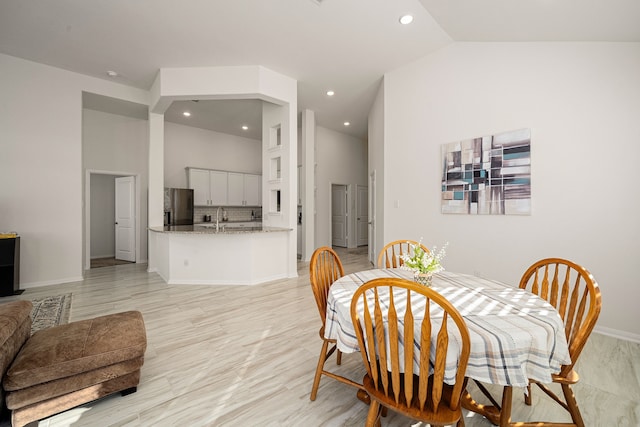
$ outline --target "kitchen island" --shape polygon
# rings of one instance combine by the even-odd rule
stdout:
[[[149,271],[155,271],[169,284],[204,285],[253,285],[287,277],[288,258],[293,255],[288,253],[290,233],[293,229],[276,227],[262,226],[241,227],[221,223],[216,231],[215,224],[149,227],[149,250],[156,252],[152,258],[157,261],[154,265],[149,265]]]

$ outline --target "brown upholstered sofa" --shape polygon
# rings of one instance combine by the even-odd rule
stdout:
[[[32,304],[26,300],[0,304],[0,372],[2,376],[2,404],[11,411],[12,425],[18,427],[119,391],[124,395],[135,392],[140,379],[140,370],[143,364],[147,340],[142,314],[137,311],[118,313],[70,323],[39,331],[30,336],[31,321],[30,314]]]
[[[20,349],[29,337],[32,323],[30,316],[32,305],[29,301],[17,301],[15,302],[0,305],[0,374],[3,379],[6,372]],[[5,409],[5,395],[4,388],[0,388],[1,403],[0,408]]]

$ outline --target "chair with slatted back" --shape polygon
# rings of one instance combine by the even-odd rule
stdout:
[[[351,314],[364,364],[367,372],[363,380],[364,389],[372,399],[365,426],[379,425],[381,412],[385,408],[431,425],[451,425],[464,426],[461,408],[461,396],[466,384],[465,376],[470,350],[470,340],[467,326],[459,312],[441,295],[432,289],[407,280],[394,278],[382,278],[369,281],[359,288],[354,295],[351,304]]]
[[[407,254],[411,254],[411,245],[421,247],[426,253],[430,253],[429,249],[420,243],[412,240],[396,240],[385,245],[379,253],[377,261],[377,268],[399,268],[404,264],[401,256]]]
[[[564,322],[566,335],[571,361],[570,365],[563,365],[560,372],[552,376],[553,382],[560,384],[565,398],[564,402],[544,384],[531,379],[525,399],[525,403],[531,406],[531,383],[536,384],[571,415],[573,423],[535,422],[519,423],[511,423],[520,426],[551,426],[558,425],[583,427],[584,425],[571,385],[578,382],[579,377],[574,368],[575,364],[589,337],[595,325],[601,310],[601,294],[597,283],[593,276],[583,267],[568,260],[557,258],[547,258],[534,263],[522,276],[519,287],[527,290],[544,299],[556,308]],[[503,410],[506,405],[511,405],[510,396],[503,396]]]
[[[329,289],[332,283],[344,275],[344,271],[343,266],[336,252],[329,247],[324,246],[316,249],[312,255],[310,263],[310,281],[322,323],[319,333],[323,343],[315,375],[311,393],[310,400],[315,401],[320,381],[322,375],[324,375],[362,390],[362,385],[345,377],[333,373],[324,369],[324,365],[327,359],[336,351],[336,363],[340,366],[342,353],[337,349],[336,341],[332,339],[325,339],[324,332],[326,317],[327,301]]]

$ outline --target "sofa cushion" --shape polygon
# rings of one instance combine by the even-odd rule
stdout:
[[[107,366],[76,375],[18,390],[12,391],[7,395],[6,402],[7,409],[13,410],[41,402],[99,384],[103,383],[112,379],[124,376],[131,373],[138,372],[142,366],[144,361],[143,357],[138,358]]]
[[[32,422],[40,420],[83,404],[91,402],[113,393],[120,391],[127,395],[127,389],[132,392],[136,390],[130,390],[136,388],[140,380],[140,370],[128,374],[110,379],[104,382],[100,383],[57,397],[49,399],[30,405],[12,410],[11,415],[11,425],[17,427],[22,427],[26,426]],[[113,425],[109,422],[109,409],[105,414],[104,425]],[[116,405],[107,405],[113,411],[117,411]],[[75,425],[82,424],[82,418],[77,421],[70,424]],[[67,421],[76,418],[72,416],[63,418]]]
[[[0,304],[0,378],[3,378],[8,368],[23,345],[30,335],[32,320],[30,316],[33,304],[29,301],[14,301],[12,302]],[[4,390],[0,386],[0,410],[4,409],[5,401]]]
[[[47,382],[61,379],[125,361],[142,357],[146,349],[146,334],[142,314],[137,311],[129,311],[66,324],[38,331],[29,339],[17,356],[8,371],[3,382],[5,390],[11,392]]]
[[[30,314],[32,309],[32,303],[29,301],[14,301],[8,303],[0,304],[0,377],[3,376],[9,366],[22,346],[28,338],[30,334],[31,322]]]

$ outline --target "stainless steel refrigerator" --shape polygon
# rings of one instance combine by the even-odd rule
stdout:
[[[194,211],[194,194],[193,189],[169,188],[165,188],[164,197],[164,225],[193,225]]]

